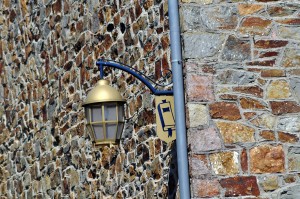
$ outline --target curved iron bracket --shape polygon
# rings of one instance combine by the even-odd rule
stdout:
[[[147,79],[140,74],[128,67],[124,65],[114,62],[102,60],[98,60],[96,63],[96,64],[99,68],[100,74],[100,78],[103,79],[104,72],[104,67],[110,67],[119,69],[128,73],[132,75],[138,79],[148,87],[153,94],[158,96],[161,95],[173,95],[173,90],[159,90],[154,87]]]

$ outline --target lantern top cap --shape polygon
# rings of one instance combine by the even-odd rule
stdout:
[[[111,86],[109,86],[109,82],[106,80],[102,79],[98,81],[96,85],[88,94],[83,104],[83,106],[87,106],[91,104],[107,102],[125,102],[126,100],[122,98],[121,94],[114,88]]]

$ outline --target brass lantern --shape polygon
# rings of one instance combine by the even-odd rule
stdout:
[[[85,111],[86,118],[87,122],[87,127],[95,144],[95,145],[116,144],[120,140],[124,125],[124,105],[125,101],[117,90],[110,86],[108,81],[101,79],[93,89],[89,92],[85,101],[83,104]]]

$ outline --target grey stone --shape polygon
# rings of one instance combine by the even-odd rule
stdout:
[[[285,26],[281,26],[278,28],[279,36],[285,39],[291,39],[298,40],[299,42],[300,38],[300,32],[299,27],[293,27]]]
[[[217,76],[217,80],[222,84],[233,84],[244,85],[252,83],[255,81],[255,76],[252,72],[248,72],[232,70],[225,70]]]
[[[286,131],[289,132],[289,131],[291,132],[300,131],[300,117],[291,117],[293,116],[286,118],[281,118],[278,120],[278,124],[277,126],[278,130]]]
[[[223,60],[228,61],[241,61],[250,60],[251,58],[251,50],[250,41],[248,40],[244,40],[234,37],[236,36],[230,35],[227,40],[221,56]]]
[[[216,55],[220,49],[225,39],[223,34],[205,33],[198,33],[196,34],[184,34],[183,38],[184,40],[184,47],[185,45],[184,52],[185,58],[204,58],[211,57]]]
[[[293,92],[299,104],[300,102],[300,82],[299,78],[291,78],[290,81],[290,85]]]
[[[300,186],[298,185],[294,185],[296,186],[289,187],[283,190],[278,194],[278,198],[283,199],[293,199],[300,198],[300,191],[299,193]]]
[[[284,52],[284,54],[282,62],[281,66],[282,64],[285,67],[296,67],[300,66],[300,49],[291,48],[287,48]]]

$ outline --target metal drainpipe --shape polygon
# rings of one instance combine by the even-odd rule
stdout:
[[[173,87],[174,95],[175,111],[176,133],[177,158],[178,172],[179,179],[180,197],[182,199],[190,199],[190,193],[189,178],[188,165],[187,146],[185,116],[185,109],[184,96],[183,81],[182,64],[181,47],[180,32],[179,13],[178,0],[168,0],[169,25],[170,27],[171,53],[172,72],[173,78]]]

